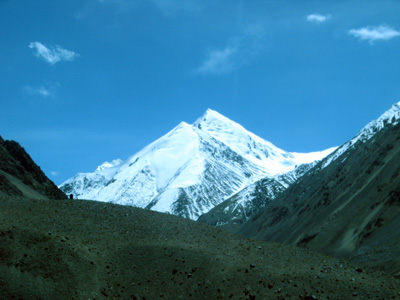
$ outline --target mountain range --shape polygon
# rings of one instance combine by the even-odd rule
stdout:
[[[0,299],[207,299],[391,299],[397,299],[400,294],[400,238],[398,231],[400,222],[400,102],[378,119],[370,123],[353,138],[321,160],[290,166],[282,173],[273,173],[252,182],[199,218],[220,227],[210,226],[183,218],[139,208],[96,201],[70,200],[50,181],[22,147],[17,142],[0,140]],[[101,166],[95,171],[100,174],[110,174],[128,162],[116,160]],[[181,124],[185,127],[205,128],[204,123],[197,122],[193,125]],[[298,154],[290,154],[283,157],[293,163]],[[232,235],[221,228],[240,234]]]
[[[199,221],[213,225],[224,226],[228,229],[243,224],[263,210],[269,202],[287,188],[281,188],[271,193],[271,184],[268,178],[265,178],[256,182],[215,207],[205,214],[200,217]],[[341,166],[346,164],[347,155],[359,146],[364,144],[370,140],[374,140],[375,135],[383,131],[392,131],[387,129],[394,126],[399,122],[400,114],[400,104],[396,103],[376,120],[372,121],[368,124],[353,138],[341,146],[336,148],[330,155],[318,162],[302,166],[293,171],[297,173],[288,184],[289,185],[312,169],[312,174],[319,173],[333,163]],[[365,150],[362,155],[367,156],[374,155]],[[239,204],[248,203],[245,209]],[[286,179],[290,173],[283,175]],[[312,182],[308,182],[309,185],[316,185]],[[326,170],[321,173],[325,174]]]
[[[97,188],[92,191],[102,200],[152,209],[194,219],[252,238],[291,244],[304,247],[335,256],[345,257],[364,266],[377,267],[400,277],[400,237],[397,232],[400,225],[400,103],[396,103],[377,119],[369,123],[353,138],[341,146],[317,153],[303,154],[286,152],[249,132],[238,124],[210,109],[192,125],[182,123],[169,133],[124,162],[120,160],[101,166],[93,173],[77,175],[78,180],[68,181],[69,187],[82,186],[86,183],[92,185],[91,179],[108,169],[114,172],[107,180],[98,180]],[[108,187],[119,180],[120,191],[126,198],[113,195]],[[150,186],[153,193],[144,193],[148,198],[143,197],[144,186]],[[139,161],[143,161],[138,169],[129,168]],[[67,193],[71,192],[65,186],[61,188]],[[145,181],[137,181],[141,174]],[[125,174],[132,174],[128,180]],[[121,182],[128,183],[124,187]]]
[[[289,153],[250,132],[237,123],[208,108],[205,114],[192,124],[183,122],[165,135],[124,161],[119,159],[104,163],[91,173],[79,173],[59,186],[67,194],[74,194],[76,198],[95,200],[150,209],[192,219],[196,219],[214,207],[260,180],[268,181],[268,199],[273,198],[292,183],[316,162],[332,152],[335,148],[313,153]],[[254,205],[245,201],[236,201],[234,206],[241,211],[249,210]]]

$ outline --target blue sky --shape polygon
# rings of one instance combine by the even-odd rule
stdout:
[[[353,137],[361,128],[400,100],[400,1],[377,0],[331,1],[281,1],[149,0],[74,0],[44,1],[0,0],[0,136],[20,142],[48,176],[58,184],[80,172],[90,172],[103,162],[117,158],[126,159],[183,121],[192,123],[210,107],[240,124],[247,129],[287,151],[308,152],[321,150],[341,144]]]

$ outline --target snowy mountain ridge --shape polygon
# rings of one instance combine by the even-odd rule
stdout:
[[[287,152],[277,147],[271,143],[246,130],[243,126],[229,119],[215,111],[208,109],[205,115],[197,120],[193,125],[204,131],[207,131],[210,135],[228,146],[234,151],[240,154],[247,159],[257,164],[261,164],[267,170],[268,175],[272,176],[284,173],[289,172],[298,164],[310,163],[316,160],[320,160],[337,148],[335,147],[322,151],[307,153],[303,153]]]
[[[129,158],[125,161],[118,160],[103,163],[92,173],[79,173],[59,186],[66,194],[72,194],[81,199],[89,199],[141,207],[174,214],[189,218],[195,219],[234,194],[262,178],[273,177],[284,186],[286,180],[280,180],[280,175],[290,172],[300,165],[313,162],[328,155],[333,149],[305,154],[286,152],[248,131],[243,127],[209,108],[204,115],[191,125],[183,122],[160,138]]]
[[[350,148],[354,146],[358,141],[364,142],[370,139],[379,131],[389,124],[394,125],[398,124],[400,121],[400,102],[393,105],[390,109],[381,115],[378,119],[374,120],[369,123],[353,138],[341,146],[335,151],[330,154],[322,164],[322,169],[326,167],[339,157]]]
[[[369,141],[374,135],[389,125],[397,125],[400,121],[400,102],[394,105],[377,119],[366,125],[356,136],[340,147],[328,149],[325,153],[326,158],[322,159],[324,155],[321,153],[321,164],[316,161],[298,166],[293,170],[286,173],[260,179],[254,183],[247,186],[230,197],[225,201],[211,209],[209,212],[201,216],[198,220],[205,223],[216,226],[235,226],[246,222],[253,217],[258,215],[266,206],[300,177],[307,173],[308,171],[318,173],[340,157],[342,156],[341,162],[345,162],[347,150],[355,148],[357,143]],[[299,159],[304,154],[290,153]],[[309,156],[306,153],[305,157]]]

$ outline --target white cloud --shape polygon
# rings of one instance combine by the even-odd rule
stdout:
[[[319,24],[328,21],[332,16],[329,14],[325,15],[317,14],[311,14],[307,16],[307,21]]]
[[[51,97],[55,96],[57,90],[60,85],[59,83],[54,83],[50,82],[43,85],[37,86],[30,86],[28,85],[23,87],[24,90],[27,94],[35,96],[47,97]]]
[[[49,173],[53,176],[57,176],[61,173],[58,171],[52,171]]]
[[[389,40],[396,37],[400,36],[400,32],[386,25],[381,25],[377,27],[375,26],[369,26],[358,29],[353,29],[349,30],[349,34],[353,36],[362,40],[368,40],[372,45],[374,41],[385,40]]]
[[[78,57],[80,55],[74,52],[63,48],[59,46],[54,46],[56,47],[50,46],[48,47],[39,42],[31,42],[28,47],[36,50],[34,54],[38,57],[43,59],[50,64],[53,65],[60,61],[71,61]]]
[[[228,46],[224,49],[220,50],[214,50],[209,52],[206,58],[201,65],[197,70],[198,73],[203,74],[222,74],[227,73],[231,71],[234,65],[233,59],[237,52],[237,48]]]
[[[46,97],[50,96],[50,91],[48,90],[43,86],[35,87],[29,86],[25,86],[24,89],[28,94],[33,95],[37,95],[41,96]]]

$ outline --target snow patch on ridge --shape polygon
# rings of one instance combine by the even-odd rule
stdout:
[[[315,162],[313,161],[318,161],[324,158],[339,148],[337,147],[333,147],[326,149],[326,150],[308,153],[300,153],[292,152],[290,153],[294,156],[295,160],[301,164],[305,164]]]

